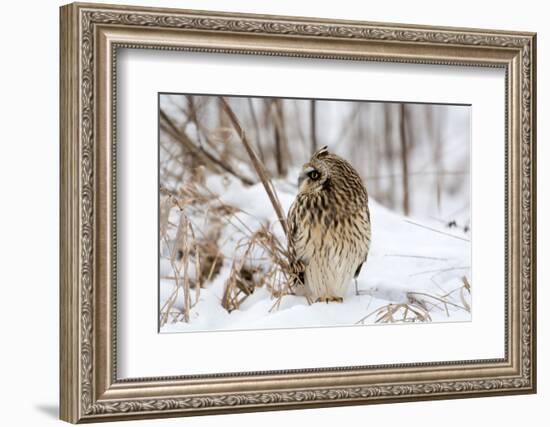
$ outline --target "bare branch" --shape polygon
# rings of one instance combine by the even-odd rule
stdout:
[[[203,159],[206,164],[213,164],[218,167],[236,177],[245,185],[253,185],[254,183],[251,179],[239,173],[229,165],[223,162],[204,149],[203,147],[197,147],[185,133],[178,129],[172,121],[163,110],[160,110],[160,116],[166,125],[165,129],[169,134],[183,145],[194,154]]]
[[[405,215],[409,215],[410,209],[409,193],[408,160],[408,144],[406,132],[407,118],[406,107],[404,103],[400,103],[400,114],[399,118],[400,122],[400,132],[401,152],[402,168],[403,176],[402,174],[403,196],[403,210]]]
[[[316,112],[316,101],[311,99],[310,104],[310,123],[311,145],[311,155],[312,155],[316,152],[317,148],[317,139]]]
[[[261,161],[265,163],[265,157],[262,149],[261,138],[261,133],[259,124],[257,116],[254,110],[254,106],[252,100],[252,98],[247,98],[251,117],[254,125],[256,134],[258,151]]]

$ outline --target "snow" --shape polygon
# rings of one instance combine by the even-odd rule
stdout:
[[[168,322],[161,327],[162,333],[197,331],[290,328],[375,324],[380,316],[373,312],[390,304],[405,304],[411,301],[411,296],[422,301],[429,312],[430,320],[434,322],[470,321],[471,295],[464,287],[464,283],[471,283],[469,234],[460,228],[449,228],[440,221],[406,217],[388,210],[371,198],[369,202],[372,225],[372,244],[367,263],[363,267],[357,281],[358,295],[354,283],[350,283],[343,302],[309,304],[304,296],[284,295],[277,306],[268,288],[258,288],[234,311],[228,312],[221,305],[225,282],[231,270],[231,259],[240,253],[236,247],[243,236],[242,231],[230,224],[224,226],[219,242],[224,258],[224,263],[219,273],[200,290],[199,301],[191,308],[189,321]],[[236,178],[211,174],[206,180],[205,186],[225,203],[242,209],[236,215],[244,227],[254,230],[267,223],[282,242],[286,241],[273,209],[262,185],[244,186]],[[279,198],[286,213],[298,190],[293,183],[298,170],[291,170],[287,180],[273,181]],[[170,273],[170,262],[163,258],[160,264],[160,308],[174,291],[174,282],[163,278]],[[172,210],[170,219],[177,223],[178,210]],[[182,298],[178,298],[174,307],[182,309]],[[396,314],[397,320],[403,316]],[[448,303],[443,304],[439,297]]]

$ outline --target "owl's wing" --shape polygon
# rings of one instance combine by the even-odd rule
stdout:
[[[359,265],[354,275],[354,278],[357,278],[359,275],[362,267],[364,263],[366,263],[368,258],[368,254],[370,250],[371,240],[371,231],[370,233],[371,222],[370,211],[368,206],[368,202],[367,201],[366,212],[366,218],[369,225],[368,232],[367,237],[366,235],[367,242],[367,246],[366,251],[363,262]]]
[[[298,199],[296,199],[289,209],[287,220],[288,238],[288,244],[289,254],[292,261],[297,259],[297,244],[299,240],[299,236],[300,232],[299,228],[298,207]]]
[[[365,236],[367,243],[363,261],[359,264],[354,274],[354,278],[356,279],[359,275],[361,271],[363,264],[367,262],[369,250],[370,250],[371,237],[370,232],[370,211],[367,204],[366,211],[366,218],[368,225],[368,232],[366,236]]]
[[[305,233],[302,220],[303,217],[302,206],[303,201],[298,197],[290,207],[287,220],[288,230],[288,246],[291,268],[291,272],[299,277],[303,283],[303,273],[305,268],[306,262],[305,256],[306,252],[305,242],[306,240],[304,233]]]

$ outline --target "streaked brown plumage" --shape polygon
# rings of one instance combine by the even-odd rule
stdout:
[[[288,229],[289,251],[292,262],[292,271],[298,284],[302,282],[308,295],[315,301],[342,301],[351,280],[357,276],[367,258],[370,245],[371,233],[370,215],[368,207],[368,194],[360,177],[350,163],[338,156],[329,152],[326,146],[318,150],[303,167],[299,180],[299,192],[288,213]]]

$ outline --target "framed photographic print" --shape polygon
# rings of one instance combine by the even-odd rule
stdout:
[[[82,422],[528,393],[536,391],[536,257],[535,34],[527,33],[88,4],[73,4],[61,7],[61,346],[60,350],[61,418],[72,423]]]

